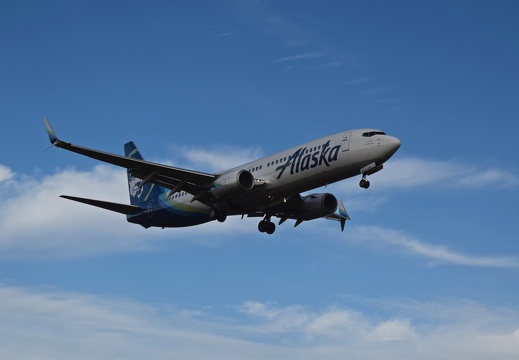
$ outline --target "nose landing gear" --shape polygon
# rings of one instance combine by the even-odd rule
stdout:
[[[368,189],[370,185],[370,182],[364,178],[361,181],[360,179],[359,185],[361,188]]]
[[[368,189],[370,185],[370,182],[365,178],[369,175],[371,175],[383,169],[383,165],[382,164],[378,165],[374,162],[364,167],[360,170],[361,175],[362,173],[362,178],[359,183],[360,188]]]

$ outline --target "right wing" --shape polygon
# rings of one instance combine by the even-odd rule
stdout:
[[[78,146],[72,144],[61,140],[57,137],[48,120],[45,117],[44,120],[51,144],[59,148],[61,148],[98,160],[128,169],[134,177],[142,179],[144,183],[150,182],[169,189],[175,192],[183,190],[199,198],[207,193],[216,178],[215,174],[194,171],[127,157]]]

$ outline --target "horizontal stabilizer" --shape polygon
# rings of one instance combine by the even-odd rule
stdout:
[[[91,199],[61,195],[60,197],[71,200],[97,207],[116,212],[127,215],[134,215],[140,213],[143,209],[137,206],[117,203],[103,201]]]

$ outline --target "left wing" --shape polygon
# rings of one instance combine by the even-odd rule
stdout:
[[[143,183],[151,182],[169,189],[175,192],[182,190],[194,195],[207,193],[216,178],[215,174],[194,171],[127,157],[78,146],[72,144],[61,140],[57,137],[50,124],[48,119],[44,118],[44,120],[51,144],[57,147],[83,155],[88,157],[128,169],[132,175],[143,180]]]

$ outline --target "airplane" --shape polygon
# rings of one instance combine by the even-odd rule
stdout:
[[[306,221],[322,218],[339,221],[343,232],[346,220],[351,220],[341,200],[329,193],[300,194],[311,190],[361,174],[360,187],[366,189],[371,185],[366,177],[383,169],[383,165],[401,146],[400,140],[379,130],[371,129],[350,130],[324,137],[219,173],[207,173],[146,161],[134,143],[130,141],[124,145],[125,156],[118,155],[79,146],[60,140],[52,128],[48,118],[43,118],[51,145],[127,169],[130,205],[66,195],[60,197],[126,215],[127,221],[145,227],[183,227],[197,225],[215,220],[223,223],[228,216],[237,215],[262,218],[258,225],[258,231],[272,235],[276,228],[273,217],[279,218],[278,226],[290,219],[295,220],[294,228]]]

